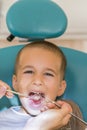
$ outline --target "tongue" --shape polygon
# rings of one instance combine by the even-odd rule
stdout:
[[[35,94],[30,96],[30,101],[31,99],[33,103],[37,105],[41,103],[42,99],[42,96],[39,94]]]
[[[40,104],[41,102],[41,97],[37,95],[35,95],[32,99],[32,101],[36,104]]]

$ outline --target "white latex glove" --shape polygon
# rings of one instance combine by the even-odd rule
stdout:
[[[50,109],[41,113],[41,114],[31,119],[33,120],[29,121],[31,120],[27,121],[25,128],[22,130],[54,130],[58,129],[67,124],[70,118],[71,117],[69,113],[72,111],[71,106],[65,102],[63,101],[58,101],[58,105],[59,104],[61,105],[61,109]]]
[[[12,98],[13,96],[14,95],[10,92],[5,91],[8,89],[10,90],[11,88],[9,85],[4,82],[0,80],[0,97],[1,99],[4,95],[5,96],[9,98]]]

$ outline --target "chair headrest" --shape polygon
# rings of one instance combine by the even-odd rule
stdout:
[[[9,8],[9,9],[7,13],[6,20],[7,25],[9,30],[13,36],[22,37],[20,38],[37,39],[42,39],[58,37],[64,33],[66,29],[67,25],[67,18],[64,12],[59,5],[54,2],[50,0],[20,0],[16,2]]]

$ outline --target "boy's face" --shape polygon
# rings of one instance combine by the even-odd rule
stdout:
[[[60,70],[61,64],[61,58],[57,56],[57,55],[52,52],[51,51],[40,48],[28,48],[24,50],[23,51],[21,54],[17,71],[17,74],[13,76],[13,86],[15,90],[21,93],[25,94],[29,96],[29,98],[24,97],[20,97],[22,104],[27,112],[30,112],[30,108],[36,112],[36,111],[40,111],[41,107],[43,106],[43,102],[44,102],[46,97],[51,98],[49,99],[55,100],[57,96],[58,96],[62,95],[64,91],[66,86],[66,82],[62,79]],[[31,114],[33,114],[32,111]]]

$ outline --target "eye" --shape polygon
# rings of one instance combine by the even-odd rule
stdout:
[[[48,76],[54,77],[54,74],[50,73],[51,72],[46,72],[45,75]]]
[[[24,73],[28,74],[32,74],[35,73],[31,70],[27,70],[25,71],[24,72]]]

